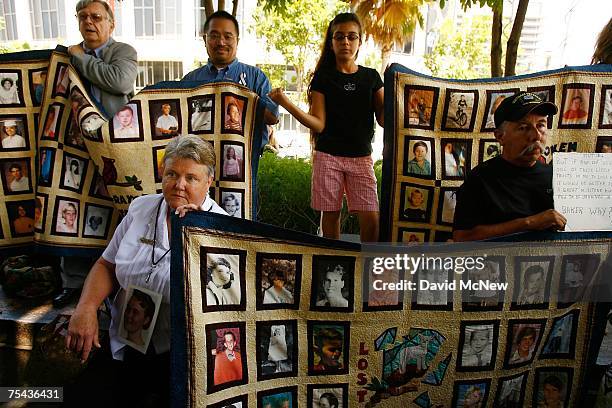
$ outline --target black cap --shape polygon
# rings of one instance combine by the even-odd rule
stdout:
[[[497,108],[494,114],[494,118],[495,126],[498,127],[505,121],[516,121],[522,118],[529,113],[537,109],[538,112],[546,116],[556,114],[558,110],[557,106],[551,102],[543,101],[537,94],[523,91],[512,96],[506,97]]]

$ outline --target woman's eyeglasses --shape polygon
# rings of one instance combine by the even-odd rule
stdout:
[[[340,33],[336,33],[333,35],[333,39],[337,41],[343,41],[345,38],[349,40],[350,41],[355,41],[359,39],[360,37],[358,34],[354,33],[344,34]]]
[[[78,13],[76,17],[80,23],[87,21],[89,17],[93,23],[98,23],[105,19],[106,17],[100,14],[95,13],[91,14],[85,13]]]

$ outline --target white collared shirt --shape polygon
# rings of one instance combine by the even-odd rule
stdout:
[[[111,311],[112,318],[109,332],[112,351],[114,359],[123,360],[123,356],[125,344],[118,340],[119,324],[121,320],[121,309],[124,302],[125,290],[130,285],[142,287],[162,294],[162,301],[151,341],[155,348],[156,353],[162,353],[170,350],[170,254],[163,256],[170,247],[166,219],[167,205],[162,194],[156,194],[139,197],[131,203],[127,214],[120,223],[102,256],[107,261],[115,265],[115,274],[121,288],[113,300]],[[151,269],[151,252],[154,246],[142,242],[141,238],[153,240],[154,236],[155,223],[157,223],[157,242],[155,246],[155,261],[159,261],[151,274],[148,283],[146,281]],[[204,211],[227,215],[228,214],[208,196],[200,208]],[[159,215],[155,221],[155,216],[161,199],[161,204]]]

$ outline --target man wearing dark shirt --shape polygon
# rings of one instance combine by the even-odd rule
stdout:
[[[566,223],[565,217],[553,209],[552,178],[552,167],[539,161],[546,143],[547,116],[556,114],[558,110],[554,103],[544,101],[533,93],[520,92],[504,100],[494,114],[496,128],[494,132],[497,140],[503,148],[502,154],[479,165],[470,173],[457,193],[457,204],[454,218],[453,237],[455,241],[480,240],[519,232],[550,229],[562,231]]]

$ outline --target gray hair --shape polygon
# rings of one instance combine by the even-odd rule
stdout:
[[[503,135],[507,129],[508,123],[508,121],[504,121],[495,129],[494,130],[494,135],[497,137]]]
[[[106,0],[79,0],[76,5],[76,13],[78,14],[79,11],[89,6],[90,4],[95,3],[99,3],[103,5],[109,17],[110,21],[114,24],[114,14],[111,7]]]
[[[164,166],[168,160],[172,160],[176,158],[191,159],[198,163],[206,166],[208,170],[208,175],[214,177],[216,158],[214,150],[210,143],[195,135],[192,134],[180,135],[172,139],[168,144],[165,149],[163,160]]]

